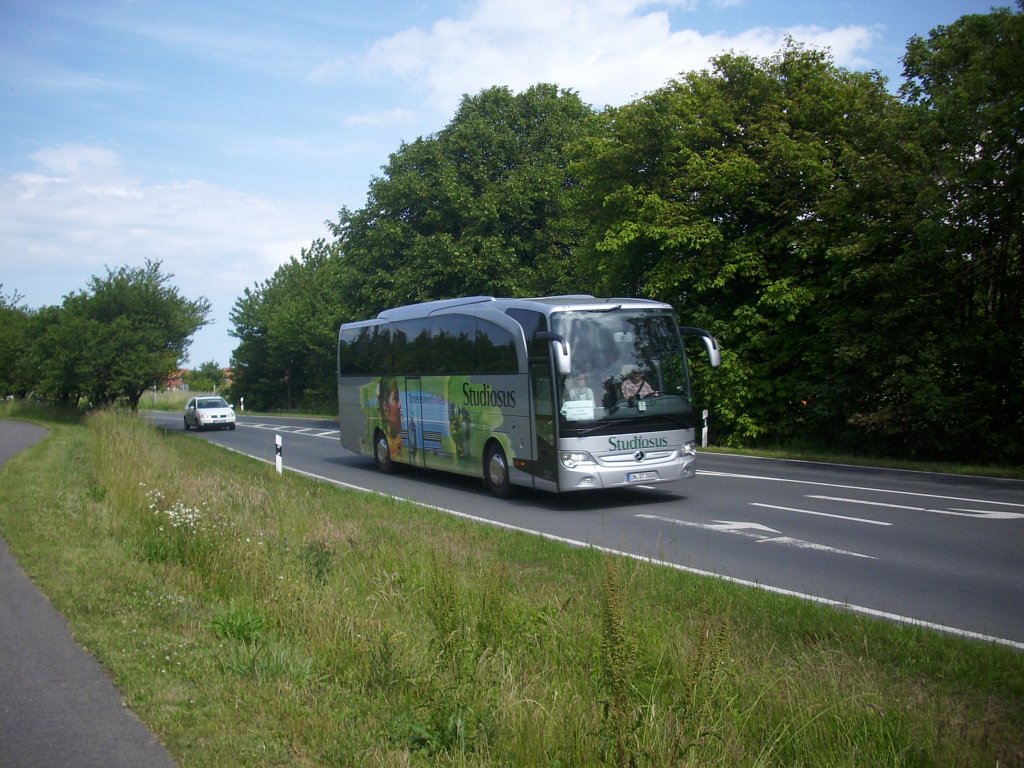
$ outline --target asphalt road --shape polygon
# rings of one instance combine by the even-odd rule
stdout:
[[[701,453],[696,478],[669,485],[564,495],[521,490],[512,500],[493,499],[472,479],[412,469],[388,477],[374,470],[371,460],[341,448],[333,421],[240,416],[236,431],[200,433],[202,438],[273,463],[275,436],[282,436],[284,466],[335,483],[402,497],[493,524],[530,531],[578,545],[596,546],[662,562],[665,566],[706,573],[891,620],[915,623],[1024,650],[1024,482]],[[181,429],[181,414],[149,414],[167,428]]]
[[[0,537],[0,767],[5,768],[157,768],[174,766],[173,760],[148,729],[123,705],[121,696],[101,665],[76,643],[65,620],[16,562],[5,541]],[[45,436],[45,429],[21,422],[0,420],[0,464]]]

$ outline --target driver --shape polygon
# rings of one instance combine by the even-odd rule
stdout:
[[[628,364],[622,367],[622,373],[623,381],[621,387],[621,391],[623,396],[627,401],[631,402],[637,398],[643,398],[655,394],[653,387],[647,382],[639,368],[636,365]]]

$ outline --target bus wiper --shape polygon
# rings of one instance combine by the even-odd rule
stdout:
[[[618,419],[603,419],[591,426],[574,428],[573,432],[579,436],[585,436],[601,430],[606,430],[610,427],[620,430],[630,431],[636,429],[689,429],[694,425],[683,418],[667,414],[660,414],[656,417],[642,416],[635,416]]]
[[[575,429],[574,432],[579,436],[585,436],[593,433],[602,429],[607,428],[607,423],[598,423],[593,426],[585,428]]]
[[[602,430],[606,430],[610,427],[620,430],[624,429],[628,431],[640,426],[645,425],[650,423],[648,419],[644,419],[633,417],[630,418],[618,419],[602,420],[589,427],[574,430],[578,435],[583,436]]]

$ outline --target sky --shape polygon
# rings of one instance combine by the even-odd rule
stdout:
[[[215,361],[226,367],[236,345],[229,317],[236,300],[317,239],[329,237],[325,222],[337,219],[340,208],[363,208],[370,183],[401,145],[431,135],[452,121],[462,96],[497,85],[520,92],[541,81],[574,91],[595,108],[628,103],[686,72],[708,68],[710,58],[729,51],[767,57],[779,51],[787,38],[830,51],[835,63],[848,69],[879,71],[898,89],[906,41],[966,15],[1013,3],[969,0],[575,0],[291,0],[287,3],[256,0],[0,0],[0,294],[32,309],[56,304],[111,270],[157,260],[183,297],[211,302],[210,324],[195,334],[186,365]]]

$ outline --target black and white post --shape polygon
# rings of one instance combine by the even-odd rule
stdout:
[[[280,435],[275,435],[275,451],[276,469],[279,475],[283,472],[282,445],[282,439]]]

